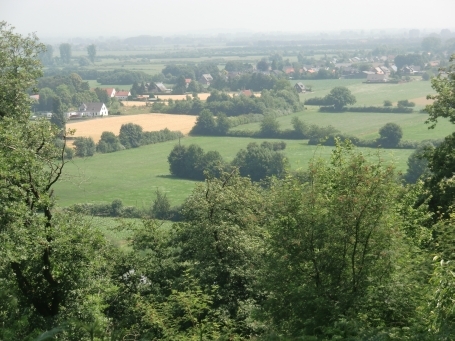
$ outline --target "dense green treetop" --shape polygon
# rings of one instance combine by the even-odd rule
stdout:
[[[348,88],[344,87],[334,87],[330,92],[325,98],[327,104],[332,105],[333,105],[336,110],[340,110],[345,106],[349,104],[353,104],[357,102],[355,97]]]

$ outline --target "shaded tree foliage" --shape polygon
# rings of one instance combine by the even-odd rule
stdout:
[[[119,138],[120,142],[124,147],[128,149],[131,148],[135,148],[139,147],[142,143],[142,139],[143,135],[142,127],[136,124],[130,123],[126,124],[123,124],[120,129]]]

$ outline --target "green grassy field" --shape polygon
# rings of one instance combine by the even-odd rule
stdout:
[[[454,126],[446,120],[440,120],[435,129],[428,129],[428,125],[424,124],[429,115],[419,113],[405,114],[354,113],[347,112],[343,113],[324,113],[318,112],[316,107],[309,106],[307,110],[287,116],[278,117],[277,119],[280,124],[280,129],[292,129],[292,119],[295,115],[309,125],[327,126],[331,125],[338,129],[343,133],[354,135],[360,138],[367,139],[374,139],[379,136],[378,132],[381,127],[387,123],[392,122],[396,123],[401,126],[403,133],[403,139],[419,141],[427,139],[437,139],[451,134],[454,130]],[[258,131],[260,128],[260,122],[256,122],[235,127],[231,130],[247,130]]]
[[[416,110],[424,107],[423,101],[426,95],[436,93],[431,87],[431,82],[416,80],[411,82],[399,84],[365,84],[362,79],[330,79],[328,80],[306,80],[300,81],[306,85],[311,85],[313,92],[299,95],[302,102],[306,99],[316,97],[323,97],[329,93],[332,88],[339,86],[344,86],[350,89],[352,93],[357,99],[355,106],[382,106],[385,99],[394,102],[406,99],[416,101]],[[292,83],[298,82],[294,80]]]
[[[122,249],[128,250],[130,248],[128,239],[133,236],[133,229],[141,227],[142,223],[140,219],[120,218],[89,216],[83,217],[95,228],[99,229],[110,243]],[[172,222],[168,221],[158,221],[160,228],[167,229],[171,228]],[[130,228],[122,228],[127,226]]]
[[[155,192],[158,188],[166,193],[172,205],[180,204],[192,191],[196,182],[172,177],[169,173],[167,157],[175,144],[175,140],[164,143],[156,144],[109,154],[97,154],[93,157],[82,159],[76,159],[65,166],[63,179],[55,185],[55,192],[60,206],[65,207],[75,203],[92,202],[111,202],[115,199],[121,199],[125,205],[133,205],[137,207],[149,207],[155,198]],[[182,144],[189,145],[194,143],[200,145],[205,151],[218,150],[226,161],[230,162],[241,148],[245,148],[247,144],[254,141],[260,143],[265,139],[205,137],[188,137],[182,140]],[[292,169],[305,168],[313,157],[320,157],[327,158],[331,153],[332,147],[320,147],[307,145],[307,141],[295,140],[287,142],[285,153],[290,161]],[[388,160],[394,159],[398,169],[404,171],[406,167],[406,161],[412,150],[386,150],[381,153]],[[369,153],[371,150],[365,149]]]

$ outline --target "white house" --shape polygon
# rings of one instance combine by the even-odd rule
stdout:
[[[108,116],[108,110],[104,103],[96,102],[94,103],[84,103],[79,107],[79,111],[81,114],[81,116],[87,117]]]

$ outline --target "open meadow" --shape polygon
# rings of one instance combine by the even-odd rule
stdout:
[[[292,129],[292,118],[296,116],[309,125],[327,126],[331,125],[337,129],[342,133],[353,135],[363,139],[374,139],[379,136],[378,132],[381,127],[387,123],[392,122],[400,125],[403,131],[403,140],[421,141],[427,139],[436,139],[444,137],[450,134],[454,131],[454,126],[446,120],[440,119],[438,124],[435,129],[429,129],[425,122],[429,115],[421,113],[401,114],[369,113],[354,113],[350,112],[338,113],[325,113],[319,112],[317,107],[311,106],[306,106],[307,110],[287,116],[283,116],[276,118],[280,125],[281,130]],[[244,130],[259,131],[261,123],[256,122],[235,127],[231,130]]]
[[[176,178],[170,175],[167,157],[177,141],[170,141],[108,154],[96,154],[92,157],[82,159],[76,158],[65,166],[63,179],[55,185],[55,192],[60,206],[65,207],[72,204],[85,202],[98,203],[102,202],[109,203],[116,199],[121,199],[125,205],[133,205],[139,207],[149,207],[155,198],[155,192],[157,188],[165,192],[172,205],[181,204],[191,192],[197,182],[183,179]],[[266,139],[239,138],[227,137],[186,137],[180,141],[182,145],[199,144],[205,151],[217,150],[227,162],[232,161],[238,151],[252,142],[260,143]],[[306,140],[288,140],[286,148],[284,152],[289,159],[292,169],[306,168],[310,160],[315,157],[329,158],[333,147],[308,146]],[[412,150],[383,150],[381,154],[385,160],[395,160],[398,170],[405,171],[406,161]],[[362,148],[366,152],[376,153],[376,150]]]
[[[413,81],[399,84],[383,83],[379,83],[369,84],[363,83],[364,79],[339,79],[317,80],[306,80],[300,81],[306,86],[311,85],[313,92],[301,94],[300,98],[302,102],[307,99],[315,97],[323,97],[329,93],[332,88],[339,86],[344,86],[348,88],[357,99],[355,106],[382,106],[385,100],[390,100],[395,106],[397,101],[407,99],[416,103],[416,109],[423,108],[426,104],[432,103],[426,100],[426,95],[436,93],[431,87],[430,81],[421,81],[418,76]],[[298,82],[293,80],[293,83]]]

